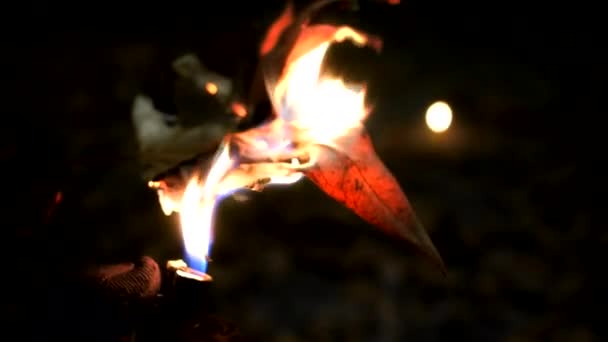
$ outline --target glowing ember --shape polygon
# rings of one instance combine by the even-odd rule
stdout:
[[[241,103],[235,102],[231,104],[231,109],[234,114],[235,115],[241,118],[242,118],[246,117],[248,113],[246,107]]]
[[[217,94],[218,90],[218,88],[216,84],[209,82],[205,84],[205,88],[208,93],[212,95],[213,95]]]

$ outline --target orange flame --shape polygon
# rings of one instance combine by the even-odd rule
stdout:
[[[290,24],[294,21],[293,10],[293,6],[290,1],[284,11],[281,15],[269,28],[267,32],[264,40],[261,45],[260,50],[260,55],[265,55],[271,51],[276,45],[281,35]]]

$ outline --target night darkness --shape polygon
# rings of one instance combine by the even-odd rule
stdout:
[[[603,125],[606,68],[605,36],[598,10],[573,3],[547,5],[507,2],[477,4],[407,1],[398,6],[362,0],[357,13],[330,11],[318,20],[342,22],[384,38],[382,54],[342,45],[331,51],[328,69],[351,80],[366,80],[374,111],[366,124],[379,155],[398,180],[447,265],[447,278],[406,247],[361,220],[306,181],[257,193],[247,203],[226,199],[218,211],[210,272],[215,278],[213,296],[218,316],[234,324],[242,334],[256,341],[439,341],[462,339],[470,341],[600,341],[604,328],[604,251],[608,245],[608,234],[598,213],[603,202]],[[4,228],[5,272],[5,316],[15,318],[21,327],[12,340],[69,336],[73,326],[89,327],[88,321],[111,322],[79,296],[88,290],[80,279],[97,265],[134,261],[146,255],[160,262],[180,255],[181,243],[176,217],[164,217],[154,193],[145,184],[130,112],[134,95],[145,92],[162,111],[175,112],[175,78],[170,61],[186,53],[195,53],[208,68],[233,79],[241,93],[250,87],[257,63],[257,50],[266,28],[284,8],[282,1],[267,1],[265,7],[246,8],[234,3],[159,8],[138,11],[108,7],[2,11],[4,77],[1,157],[6,177]],[[455,116],[451,128],[441,135],[430,132],[423,121],[427,106],[440,99],[449,103]]]

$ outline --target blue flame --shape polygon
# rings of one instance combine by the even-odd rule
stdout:
[[[189,267],[195,270],[200,272],[205,273],[207,272],[208,264],[208,262],[206,258],[202,258],[198,256],[196,256],[185,251],[185,260],[188,266]]]

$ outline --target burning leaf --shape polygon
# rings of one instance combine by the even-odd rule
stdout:
[[[298,59],[324,43],[329,42],[341,42],[346,39],[350,39],[359,46],[369,46],[379,52],[382,47],[382,42],[379,38],[362,34],[347,26],[343,26],[339,27],[331,25],[315,25],[311,26],[306,26],[302,27],[294,46],[293,50],[289,54],[286,61],[286,65],[288,66]]]
[[[405,240],[414,245],[419,252],[427,257],[445,273],[445,267],[439,254],[427,234],[424,228],[418,220],[408,200],[394,177],[377,156],[369,136],[363,128],[358,133],[339,140],[336,144],[340,149],[324,146],[318,146],[321,150],[314,166],[303,171],[306,176],[328,195],[350,209],[369,223],[383,230],[390,235]]]
[[[352,5],[354,1],[350,0],[318,0],[313,2],[296,17],[293,16],[293,3],[289,1],[282,15],[271,25],[262,44],[260,51],[261,60],[260,64],[265,85],[269,94],[273,93],[277,84],[285,75],[287,67],[294,61],[319,45],[331,41],[336,37],[335,32],[341,28],[330,25],[308,25],[311,18],[320,10],[332,4],[343,2]],[[379,39],[373,38],[372,46],[380,49],[381,43]],[[338,37],[337,41],[342,41],[343,37]]]
[[[313,166],[302,168],[303,174],[330,196],[350,209],[366,221],[382,229],[390,235],[406,240],[415,246],[419,252],[428,257],[445,273],[445,267],[441,258],[425,230],[416,217],[410,204],[395,178],[376,155],[372,143],[363,126],[353,129],[354,125],[344,121],[338,123],[348,130],[342,134],[332,134],[330,140],[326,134],[322,137],[313,137],[312,142],[317,146]],[[307,72],[313,77],[320,76],[320,69],[302,67],[300,60],[305,56],[314,54],[316,49],[329,42],[340,42],[348,38],[359,46],[368,45],[379,51],[382,46],[381,40],[358,32],[349,27],[339,27],[331,25],[306,25],[310,17],[315,11],[335,1],[317,1],[299,16],[291,27],[284,26],[287,20],[293,20],[291,4],[279,19],[282,25],[273,26],[274,30],[283,29],[282,42],[283,46],[276,46],[274,50],[266,52],[262,62],[267,89],[276,112],[288,122],[291,118],[284,113],[290,111],[285,104],[293,106],[295,101],[289,98],[290,87],[301,88],[302,77],[298,77],[298,71]],[[320,120],[329,120],[328,116],[317,116],[309,112],[316,109],[297,104],[295,112],[309,110],[305,114],[314,116],[317,121],[309,122],[308,126],[321,126]],[[300,90],[311,95],[303,100],[315,102],[319,100],[312,96],[313,91]],[[350,103],[355,105],[365,106],[354,98]],[[283,123],[283,129],[289,127]],[[258,152],[260,147],[253,147]],[[356,113],[356,109],[348,113]],[[338,113],[326,113],[330,115]]]
[[[290,4],[280,18],[271,26],[261,47],[261,72],[274,112],[270,120],[261,125],[244,131],[227,133],[224,138],[216,155],[204,177],[202,168],[194,176],[180,196],[168,196],[159,190],[161,201],[169,197],[171,210],[180,212],[187,254],[199,260],[204,260],[212,237],[213,210],[222,198],[244,188],[259,191],[269,184],[291,184],[306,176],[330,196],[352,210],[363,219],[390,234],[413,244],[419,252],[428,257],[445,272],[442,260],[415,214],[398,183],[376,154],[363,124],[369,112],[365,105],[365,87],[348,85],[341,80],[322,75],[322,65],[327,51],[332,43],[349,39],[359,46],[371,46],[377,50],[381,48],[381,41],[347,26],[319,25],[308,25],[309,18],[319,9],[338,0],[323,0],[315,2],[295,18]]]

